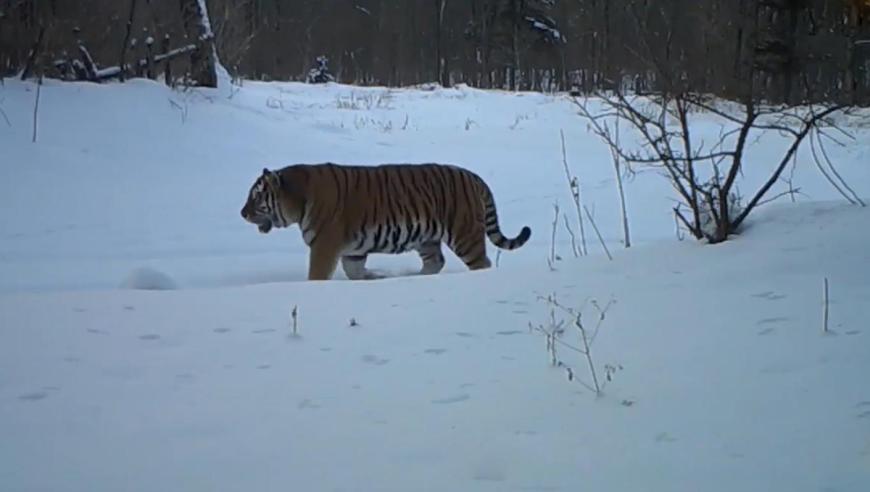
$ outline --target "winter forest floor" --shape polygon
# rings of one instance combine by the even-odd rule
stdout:
[[[462,490],[767,491],[870,491],[870,280],[870,210],[845,204],[802,153],[792,179],[803,194],[761,207],[741,235],[716,246],[676,239],[671,210],[676,196],[656,170],[643,169],[625,183],[633,245],[624,249],[610,152],[586,128],[567,96],[454,89],[395,89],[252,82],[210,90],[177,91],[147,80],[101,85],[46,81],[40,92],[36,143],[32,143],[35,84],[6,79],[0,89],[0,487],[10,491]],[[297,228],[262,235],[238,216],[250,185],[263,167],[326,161],[357,164],[447,162],[469,167],[487,180],[496,197],[502,230],[511,237],[528,224],[533,238],[521,249],[501,254],[498,268],[471,273],[451,254],[441,276],[409,276],[420,265],[416,255],[374,256],[369,264],[391,276],[379,281],[306,282],[307,253]],[[587,360],[569,348],[582,342],[569,324],[555,355],[574,375],[552,364],[545,337],[531,326],[550,326],[551,307],[539,298],[553,295],[566,306],[582,309],[587,327],[595,327],[598,306],[608,310],[591,350],[599,380],[611,374],[601,398],[591,393]],[[565,133],[568,162],[614,258],[609,262],[586,223],[588,256],[576,258],[561,218],[553,248],[560,259],[548,267],[554,201],[577,224],[560,152],[560,129]],[[870,194],[870,133],[858,119],[850,123],[857,140],[831,153],[841,172],[863,198]],[[740,187],[750,190],[762,180],[784,143],[773,134],[754,143]],[[699,114],[692,130],[717,136],[716,123]],[[829,331],[823,332],[823,280],[830,284]],[[290,312],[298,311],[295,336]]]

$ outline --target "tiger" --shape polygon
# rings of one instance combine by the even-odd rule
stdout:
[[[491,262],[487,255],[485,236],[498,248],[511,251],[523,246],[531,237],[531,229],[526,225],[515,238],[506,238],[500,230],[492,192],[482,178],[470,170],[451,164],[383,164],[371,166],[344,165],[328,162],[316,164],[292,164],[277,170],[265,168],[250,188],[240,216],[265,234],[274,229],[299,224],[303,240],[309,249],[308,280],[331,280],[339,261],[349,280],[371,280],[385,277],[366,268],[367,257],[373,253],[394,254],[416,251],[423,262],[419,274],[428,275],[440,273],[445,264],[442,242],[460,258],[470,271],[491,268]]]

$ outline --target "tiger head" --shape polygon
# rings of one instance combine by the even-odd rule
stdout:
[[[293,207],[295,200],[288,196],[286,183],[279,173],[264,168],[262,175],[258,177],[250,189],[247,200],[241,211],[242,218],[248,222],[257,225],[260,233],[269,233],[274,226],[281,227],[286,227],[300,220],[300,214],[294,210],[301,207]]]

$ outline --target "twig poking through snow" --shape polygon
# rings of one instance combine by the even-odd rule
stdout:
[[[2,116],[5,121],[7,125],[7,126],[12,127],[11,123],[7,115],[3,109],[4,108],[0,107],[0,116]],[[2,104],[3,100],[4,99],[0,99],[0,104]]]
[[[291,317],[292,331],[292,336],[298,336],[297,326],[298,320],[298,310],[297,305],[294,305],[290,313]]]
[[[631,248],[631,243],[629,225],[624,188],[622,179],[621,164],[621,158],[619,152],[615,148],[611,147],[611,154],[614,167],[617,189],[619,197],[623,232],[624,239],[623,239],[625,248]],[[617,116],[615,124],[615,142],[619,143],[619,117]]]
[[[824,302],[823,315],[823,333],[828,333],[829,311],[829,285],[828,278],[825,276],[823,284],[823,298]]]
[[[588,209],[584,204],[583,209],[585,212],[599,240],[601,245],[609,260],[614,260],[610,253]]]
[[[577,215],[581,240],[581,246],[580,253],[584,256],[588,254],[586,243],[583,217],[581,210],[580,186],[578,178],[571,175],[567,160],[564,131],[560,130],[562,156],[564,168],[574,203]]]
[[[553,206],[554,208],[554,219],[552,225],[551,242],[550,249],[550,253],[547,260],[550,270],[553,271],[555,270],[554,266],[556,261],[555,244],[559,213],[559,207],[558,202],[555,202]]]
[[[40,97],[43,80],[41,74],[37,82],[37,86],[35,102],[33,114],[33,122],[32,143],[37,143],[38,119],[38,113]]]
[[[570,226],[568,219],[567,214],[563,214],[564,223],[567,230],[571,239],[572,252],[576,259],[579,255],[576,243],[576,237],[573,231]]]

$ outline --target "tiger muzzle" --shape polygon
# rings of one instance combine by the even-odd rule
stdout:
[[[243,219],[248,222],[257,225],[259,231],[264,234],[270,232],[273,226],[272,222],[269,218],[263,217],[258,217],[254,215],[250,214],[248,206],[243,207],[240,213]]]

